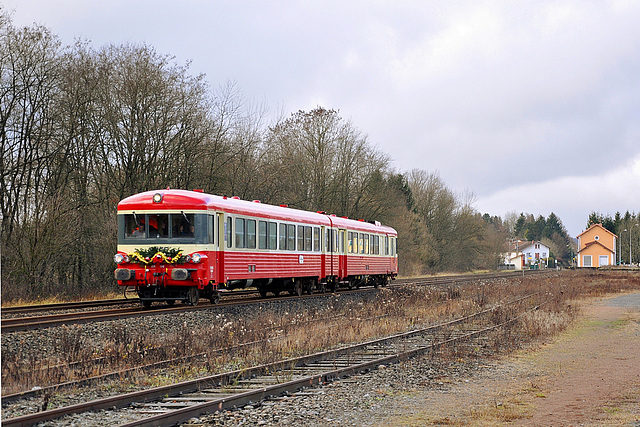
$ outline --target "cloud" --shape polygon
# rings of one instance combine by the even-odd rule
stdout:
[[[69,45],[77,36],[92,39],[96,47],[109,43],[144,42],[154,46],[158,52],[175,55],[180,63],[190,60],[193,73],[205,73],[213,88],[232,79],[246,96],[292,111],[320,106],[337,109],[394,160],[394,167],[401,172],[417,168],[438,172],[454,191],[470,190],[502,211],[529,210],[533,213],[560,212],[554,205],[565,206],[567,228],[582,228],[585,216],[592,210],[632,210],[638,193],[610,190],[621,181],[610,182],[605,192],[601,181],[612,177],[638,184],[628,160],[640,157],[640,13],[639,0],[596,1],[548,0],[527,3],[504,0],[444,1],[337,1],[315,2],[157,1],[153,3],[118,0],[106,2],[31,0],[4,0],[9,9],[15,8],[15,23],[26,26],[35,21],[48,26]],[[582,195],[579,186],[586,178],[597,191]]]
[[[596,172],[579,176],[568,176],[522,185],[511,186],[478,200],[477,207],[482,213],[486,212],[495,215],[503,215],[510,211],[523,212],[547,217],[552,211],[562,220],[570,235],[575,236],[584,230],[589,214],[594,211],[613,216],[617,212],[636,211],[640,206],[640,154],[622,166],[602,174]]]

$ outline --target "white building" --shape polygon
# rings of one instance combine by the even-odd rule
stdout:
[[[521,270],[519,269],[527,268],[532,265],[547,266],[547,261],[550,255],[550,248],[539,241],[532,241],[514,240],[509,242],[509,251],[503,255],[504,264],[510,269]]]

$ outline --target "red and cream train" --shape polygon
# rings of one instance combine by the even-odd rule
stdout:
[[[113,260],[118,264],[115,274],[118,285],[135,287],[143,305],[149,307],[153,301],[164,301],[171,305],[178,299],[194,306],[201,296],[217,303],[220,290],[255,286],[261,294],[287,292],[300,295],[304,292],[332,290],[340,286],[383,285],[397,275],[396,231],[377,222],[373,223],[339,217],[321,212],[311,212],[243,200],[206,194],[201,191],[172,190],[168,189],[137,194],[121,200],[118,206],[118,250]]]

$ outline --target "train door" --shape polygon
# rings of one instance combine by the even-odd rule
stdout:
[[[216,281],[219,283],[225,283],[224,270],[224,256],[225,244],[227,239],[227,235],[225,231],[225,222],[224,213],[217,213],[216,223],[217,227],[217,236],[215,248],[216,258]]]
[[[339,264],[338,271],[339,279],[342,279],[347,276],[347,257],[345,248],[346,238],[346,229],[338,229],[338,243],[337,247],[338,255],[338,260]]]
[[[326,254],[327,248],[326,244],[323,244],[326,231],[326,229],[323,225],[320,229],[320,235],[318,244],[320,245],[321,268],[321,272],[322,277],[326,277],[331,274],[327,271],[327,259]]]

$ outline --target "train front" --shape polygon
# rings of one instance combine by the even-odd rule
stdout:
[[[114,259],[117,265],[114,275],[119,286],[134,287],[144,307],[148,307],[155,301],[164,301],[171,306],[178,300],[194,306],[200,297],[208,297],[213,303],[220,299],[214,279],[215,249],[213,245],[213,215],[207,211],[209,198],[214,197],[200,192],[179,190],[160,190],[136,194],[121,201],[118,205],[118,249]]]

